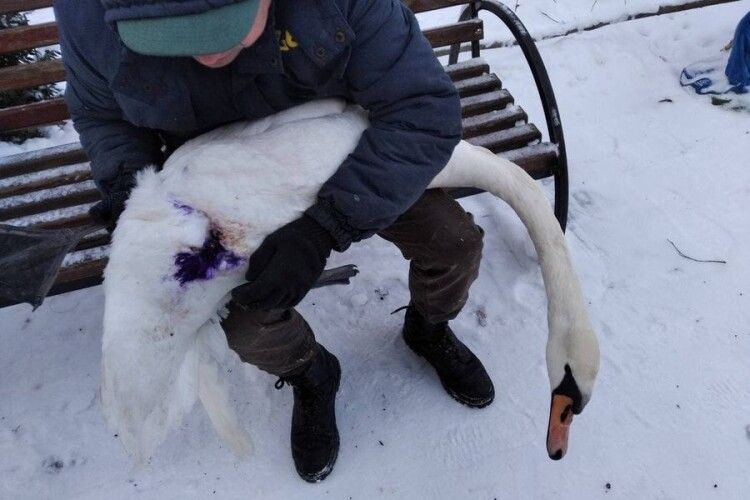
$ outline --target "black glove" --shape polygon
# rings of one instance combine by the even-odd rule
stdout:
[[[249,259],[249,268],[245,278],[250,282],[233,290],[232,295],[235,301],[248,308],[265,310],[290,308],[296,306],[309,291],[323,272],[326,261],[335,245],[333,237],[311,217],[304,215],[298,219],[280,228],[268,236]]]
[[[117,221],[125,208],[125,203],[129,196],[131,191],[135,185],[135,175],[132,171],[125,173],[121,173],[112,185],[109,191],[100,202],[90,208],[89,211],[90,216],[98,223],[105,225],[109,232],[113,231]]]

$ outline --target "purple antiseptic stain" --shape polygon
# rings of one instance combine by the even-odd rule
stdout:
[[[219,232],[212,230],[201,248],[195,248],[188,252],[179,252],[175,258],[176,271],[173,277],[182,285],[198,280],[209,280],[215,277],[219,272],[234,269],[243,264],[246,259],[226,249],[221,242]]]

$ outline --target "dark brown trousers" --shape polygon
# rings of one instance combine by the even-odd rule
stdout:
[[[429,190],[388,228],[377,234],[395,244],[410,263],[409,284],[412,305],[429,321],[434,323],[454,319],[466,303],[470,286],[477,277],[481,256],[483,231],[455,200],[443,190]],[[306,363],[315,353],[316,342],[312,330],[304,319],[296,310],[278,311],[249,311],[230,303],[228,317],[223,323],[230,347],[238,353],[241,359],[275,375],[288,375]]]

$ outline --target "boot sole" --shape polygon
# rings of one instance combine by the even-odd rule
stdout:
[[[337,438],[335,448],[333,454],[328,463],[322,470],[316,473],[312,474],[305,474],[297,470],[300,477],[305,481],[309,483],[317,483],[321,482],[329,476],[333,469],[337,460],[340,443]]]
[[[477,398],[472,398],[461,394],[452,389],[445,384],[429,361],[404,338],[404,341],[411,351],[425,361],[437,374],[442,386],[451,398],[465,406],[474,409],[481,409],[490,405],[495,399],[494,387],[492,393],[488,397],[479,399]]]
[[[486,407],[490,405],[494,400],[494,391],[489,397],[481,399],[470,398],[466,396],[460,394],[451,389],[441,382],[441,384],[446,392],[455,400],[465,406],[474,409],[481,409]]]
[[[340,439],[338,431],[338,427],[336,424],[336,438],[333,453],[325,467],[321,470],[312,474],[303,473],[298,469],[296,469],[299,476],[305,481],[312,484],[321,482],[328,477],[333,470],[338,456],[340,445]],[[341,377],[341,371],[340,364],[337,358],[334,356],[335,364],[338,374],[335,390],[336,397],[337,397],[340,385]]]

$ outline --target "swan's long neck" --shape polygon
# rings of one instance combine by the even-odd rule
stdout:
[[[481,147],[474,146],[462,141],[456,149],[446,168],[435,178],[429,187],[475,187],[490,192],[508,203],[515,211],[526,227],[537,252],[548,299],[549,343],[561,347],[558,342],[569,345],[563,337],[574,331],[571,327],[580,320],[588,324],[582,293],[572,267],[564,236],[545,195],[534,180],[518,166]]]

